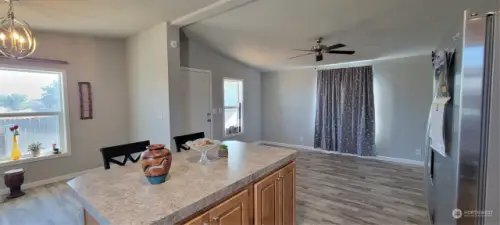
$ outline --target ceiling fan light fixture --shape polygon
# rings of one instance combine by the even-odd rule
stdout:
[[[20,1],[18,0],[5,0],[9,5],[7,16],[0,18],[0,53],[5,56],[9,58],[16,59],[21,59],[26,57],[32,54],[36,49],[36,40],[32,33],[31,29],[28,23],[24,21],[16,19],[14,14],[13,7],[13,1]]]
[[[316,62],[322,61],[323,59],[323,55],[321,54],[316,54]]]

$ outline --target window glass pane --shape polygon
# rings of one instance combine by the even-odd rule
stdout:
[[[56,112],[61,110],[60,77],[58,74],[52,73],[21,71],[15,71],[0,69],[0,113],[40,112]]]
[[[27,150],[28,145],[37,142],[42,143],[42,151],[40,152],[52,151],[52,144],[56,143],[59,148],[60,146],[59,116],[36,116],[22,117],[0,118],[0,158],[9,157],[11,153],[13,140],[13,135],[9,128],[13,125],[18,125],[20,134],[18,138],[19,147],[22,155],[30,154]]]
[[[225,80],[224,83],[224,106],[238,106],[239,102],[239,84],[238,84],[240,81]]]
[[[241,121],[238,108],[228,108],[224,109],[224,116],[225,122],[224,120],[225,128],[225,134],[227,135],[240,133],[241,131]]]
[[[242,132],[242,117],[241,112],[243,105],[243,81],[239,80],[235,80],[225,79],[224,82],[224,131],[226,136],[229,135],[240,133]]]
[[[224,110],[225,126],[226,129],[231,127],[232,126],[237,126],[238,124],[238,109],[236,108],[229,108],[231,109],[226,109]]]

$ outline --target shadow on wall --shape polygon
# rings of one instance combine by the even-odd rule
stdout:
[[[390,142],[391,144],[390,135],[384,135],[391,131],[390,127],[393,127],[393,120],[387,120],[384,118],[393,118],[393,113],[392,106],[395,104],[393,96],[394,94],[391,88],[383,88],[389,86],[390,86],[390,81],[383,77],[379,76],[374,76],[373,82],[375,117],[375,145],[377,149],[377,154],[381,155],[380,154],[379,150],[386,149],[391,149]],[[384,114],[384,116],[381,115]]]

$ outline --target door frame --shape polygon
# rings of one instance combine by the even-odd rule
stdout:
[[[213,127],[214,119],[213,107],[212,88],[212,74],[211,70],[200,69],[188,67],[180,67],[180,70],[183,71],[195,72],[202,73],[206,73],[209,77],[209,94],[210,102],[209,100],[210,112],[210,120],[211,118],[210,127],[210,133],[211,131],[210,137],[207,138],[213,139],[214,133]]]

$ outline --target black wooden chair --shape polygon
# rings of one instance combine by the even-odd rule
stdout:
[[[135,163],[140,159],[140,155],[134,159],[132,156],[133,153],[137,153],[142,152],[150,145],[150,140],[145,141],[127,144],[121,145],[102,148],[100,150],[103,156],[104,166],[106,170],[110,169],[110,163],[114,163],[118,165],[123,166],[127,163],[127,159]],[[124,156],[123,162],[121,162],[113,158],[120,156]]]
[[[187,150],[191,149],[189,147],[184,144],[189,141],[193,141],[197,139],[204,138],[205,136],[204,132],[199,132],[197,133],[189,134],[185,135],[177,136],[173,138],[175,142],[177,150],[178,153],[179,151],[180,153],[181,149]]]

